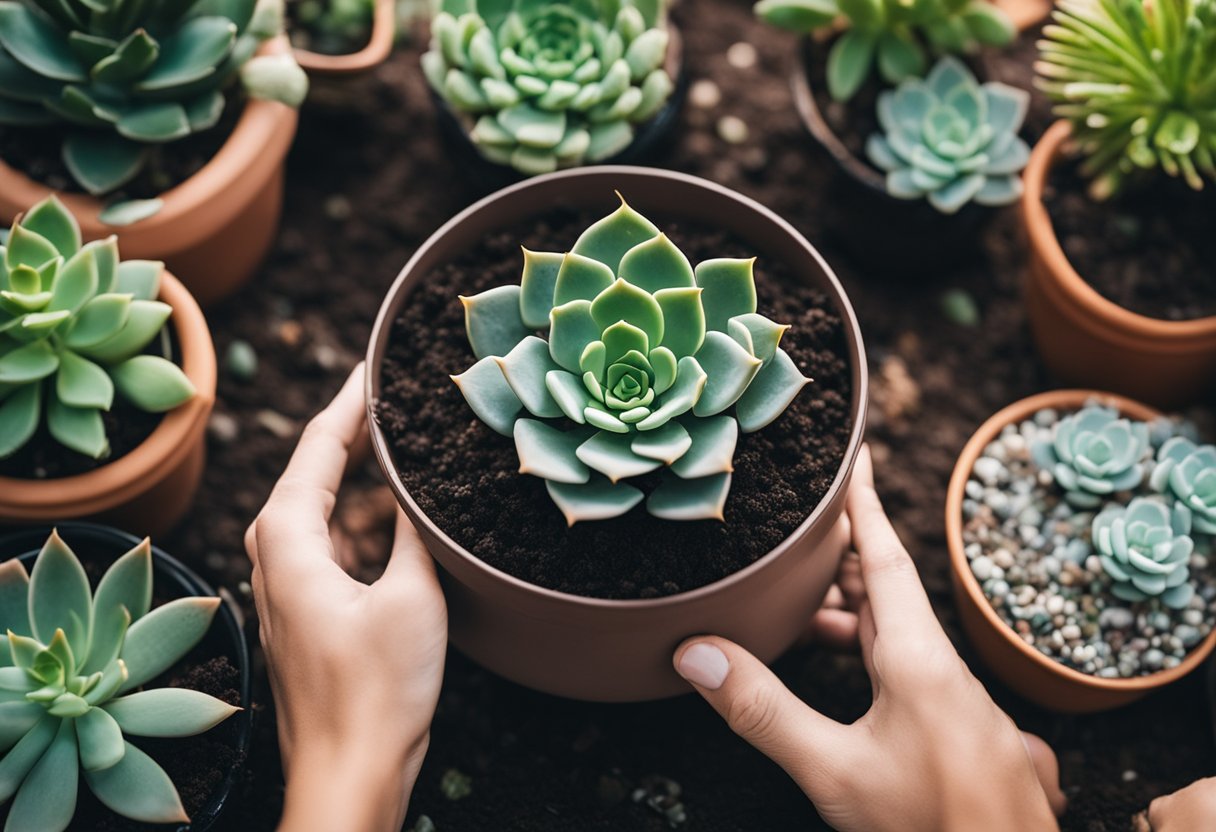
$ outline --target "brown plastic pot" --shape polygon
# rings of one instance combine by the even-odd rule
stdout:
[[[1216,397],[1216,315],[1187,321],[1168,321],[1137,314],[1103,297],[1078,274],[1062,249],[1042,198],[1052,166],[1064,156],[1071,128],[1065,121],[1054,124],[1036,144],[1024,173],[1025,189],[1020,210],[1030,244],[1030,264],[1025,283],[1025,301],[1032,334],[1045,365],[1063,381],[1116,391],[1167,409],[1205,398]]]
[[[842,512],[853,465],[862,440],[867,398],[867,369],[860,331],[851,305],[835,275],[814,248],[792,226],[761,205],[715,183],[672,171],[624,166],[601,166],[547,174],[506,188],[474,204],[449,221],[418,249],[396,280],[378,314],[368,353],[367,389],[369,425],[376,456],[396,496],[440,566],[450,613],[450,637],[456,646],[483,666],[516,682],[547,693],[593,701],[642,701],[680,694],[690,689],[672,670],[672,652],[684,637],[699,633],[716,633],[738,641],[765,661],[771,661],[794,643],[831,583],[848,541]],[[656,599],[622,601],[583,597],[537,587],[490,566],[456,543],[423,512],[405,487],[374,413],[383,387],[382,361],[390,342],[392,321],[433,269],[459,256],[494,231],[543,217],[556,209],[607,209],[614,203],[613,190],[618,190],[641,212],[729,229],[747,242],[762,260],[782,260],[798,277],[823,289],[845,322],[848,357],[852,369],[851,436],[844,460],[825,498],[788,538],[757,562],[717,582],[692,591]]]
[[[311,76],[330,77],[345,77],[364,73],[384,62],[391,53],[396,33],[396,15],[395,0],[376,0],[373,13],[372,26],[368,42],[361,50],[347,54],[331,55],[300,48],[293,49],[297,63]]]
[[[1096,397],[1128,417],[1149,422],[1161,414],[1147,405],[1117,395],[1090,390],[1053,390],[1023,399],[999,411],[981,426],[964,448],[956,464],[948,488],[945,518],[955,602],[963,628],[983,662],[1001,682],[1027,699],[1043,707],[1060,713],[1091,713],[1124,706],[1189,674],[1204,662],[1216,646],[1216,629],[1191,651],[1177,667],[1134,678],[1105,679],[1069,668],[1047,657],[1023,641],[995,612],[972,572],[964,552],[962,504],[966,485],[975,463],[987,445],[996,439],[1006,425],[1020,423],[1041,409],[1077,410]]]
[[[167,271],[162,276],[160,299],[174,308],[170,320],[177,335],[182,369],[196,388],[196,396],[165,416],[147,439],[130,452],[91,471],[79,475],[43,480],[0,477],[0,522],[23,523],[95,518],[145,535],[165,535],[190,508],[204,469],[206,425],[215,399],[217,375],[216,355],[204,315],[187,289]]]
[[[101,200],[85,194],[59,194],[62,201],[78,220],[86,241],[119,234],[123,258],[163,260],[202,305],[212,304],[233,292],[251,277],[268,253],[277,231],[282,210],[284,161],[296,132],[297,110],[277,102],[253,99],[248,101],[231,135],[214,157],[193,176],[161,195],[164,205],[154,216],[123,227],[103,225],[98,216],[105,206]],[[0,161],[0,220],[6,225],[53,191]],[[263,46],[261,54],[274,54],[290,48],[281,36]]]

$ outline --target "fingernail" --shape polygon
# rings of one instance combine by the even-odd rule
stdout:
[[[729,671],[729,662],[725,654],[718,648],[709,642],[702,642],[693,645],[684,651],[677,664],[677,670],[684,679],[700,687],[710,690],[717,690],[724,682]]]

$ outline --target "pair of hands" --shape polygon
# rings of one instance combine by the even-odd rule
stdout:
[[[1064,809],[1054,754],[1040,739],[1020,733],[967,669],[938,623],[909,556],[889,524],[874,489],[870,453],[862,451],[846,507],[857,555],[846,559],[829,605],[811,622],[816,640],[836,646],[859,643],[875,694],[872,708],[862,719],[847,727],[817,713],[788,691],[766,667],[740,647],[716,636],[689,639],[675,653],[675,667],[740,735],[787,770],[830,824],[841,830],[1055,830],[1054,812]],[[399,829],[426,748],[441,683],[446,645],[446,608],[431,559],[405,515],[399,515],[394,548],[382,578],[369,587],[344,572],[328,525],[347,463],[367,445],[361,364],[330,405],[308,425],[286,471],[245,538],[253,566],[252,584],[278,717],[280,745],[288,784],[282,828],[291,832]]]

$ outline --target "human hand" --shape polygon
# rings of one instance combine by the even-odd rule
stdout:
[[[1216,828],[1216,778],[1210,777],[1199,780],[1180,790],[1154,799],[1146,812],[1139,814],[1135,821],[1135,832],[1192,832],[1196,830]]]
[[[988,832],[1058,829],[1052,811],[1064,809],[1054,757],[1042,741],[1020,733],[966,667],[936,619],[912,561],[890,525],[873,486],[872,464],[867,447],[858,458],[846,507],[858,556],[853,567],[847,560],[839,582],[841,607],[825,618],[817,615],[813,629],[834,644],[847,643],[850,632],[848,603],[855,603],[856,633],[873,690],[872,708],[853,725],[842,725],[813,710],[782,685],[769,669],[739,646],[716,636],[700,636],[689,639],[676,650],[675,667],[726,720],[735,732],[779,764],[807,794],[825,820],[839,830],[919,832],[984,829]],[[1036,755],[1042,769],[1043,786],[1036,771]]]
[[[440,691],[447,640],[446,606],[431,559],[412,525],[398,509],[395,542],[383,576],[371,586],[355,581],[339,566],[329,524],[349,457],[359,454],[367,441],[363,392],[363,364],[358,365],[332,403],[309,423],[283,475],[246,535],[246,547],[253,564],[252,586],[276,709],[278,733],[288,787],[281,829],[293,831],[400,830],[410,794],[427,748],[429,729]]]

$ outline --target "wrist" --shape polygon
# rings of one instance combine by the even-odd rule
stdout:
[[[1010,794],[1008,800],[1003,800],[993,793],[982,789],[970,790],[944,801],[941,828],[942,832],[973,832],[979,828],[988,832],[1058,832],[1059,828],[1057,821],[1045,797],[1036,783],[1029,794]]]

